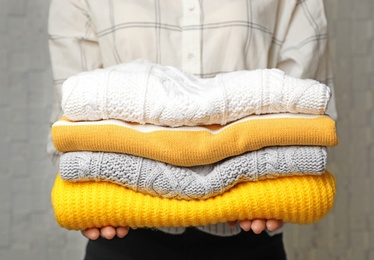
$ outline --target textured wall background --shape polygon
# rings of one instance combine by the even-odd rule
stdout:
[[[52,81],[47,42],[47,31],[48,0],[0,0],[0,260],[15,259],[43,260],[82,259],[85,241],[78,232],[69,232],[58,227],[55,222],[50,205],[49,193],[57,170],[50,162],[45,151],[45,144],[48,128],[52,93],[51,89]],[[370,189],[374,186],[374,175],[371,171],[374,167],[374,110],[373,105],[374,85],[374,0],[326,0],[326,10],[330,26],[330,41],[335,74],[336,95],[339,118],[337,123],[340,145],[330,150],[329,157],[329,169],[337,176],[338,192],[334,209],[327,217],[318,224],[306,226],[286,225],[285,242],[290,260],[374,259],[374,200]]]

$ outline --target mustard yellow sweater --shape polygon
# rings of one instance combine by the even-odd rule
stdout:
[[[204,200],[180,200],[155,197],[131,190],[117,184],[106,182],[91,182],[74,183],[62,180],[58,173],[52,191],[52,202],[56,219],[62,227],[72,230],[81,230],[92,227],[115,226],[148,227],[179,226],[196,226],[228,221],[259,218],[270,219],[281,219],[287,222],[305,224],[316,222],[325,216],[333,207],[335,192],[335,178],[327,171],[319,176],[301,176],[285,177],[255,182],[248,182],[236,185],[228,191],[221,195]]]
[[[223,126],[219,125],[174,128],[151,125],[143,125],[116,120],[87,121],[73,122],[63,117],[52,126],[52,139],[57,150],[61,152],[80,151],[93,151],[125,153],[160,161],[179,166],[194,166],[214,163],[226,158],[270,146],[301,145],[334,146],[339,142],[336,134],[335,121],[326,115],[316,116],[284,113],[268,115],[250,116]]]

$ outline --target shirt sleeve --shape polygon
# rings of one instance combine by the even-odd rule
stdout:
[[[53,76],[54,94],[52,112],[50,119],[50,124],[52,124],[62,116],[61,105],[61,87],[63,82],[69,77],[83,71],[91,70],[102,67],[102,60],[100,50],[94,25],[91,21],[85,0],[51,0],[49,10],[48,24],[49,46],[49,51]],[[54,163],[59,156],[59,154],[55,149],[49,134],[47,148],[47,152]]]
[[[325,13],[324,4],[323,0],[304,0],[302,1],[292,1],[293,5],[293,11],[288,13],[290,15],[288,27],[281,46],[278,59],[277,67],[282,70],[287,74],[294,77],[315,79],[329,86],[332,92],[332,96],[328,105],[327,114],[336,120],[337,116],[334,93],[333,75],[329,51],[328,32],[328,25]],[[288,2],[285,5],[290,5],[291,0],[283,0]]]

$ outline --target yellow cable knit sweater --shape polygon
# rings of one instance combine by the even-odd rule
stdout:
[[[70,121],[66,118],[62,118],[52,126],[52,136],[56,149],[61,152],[78,151],[96,151],[125,153],[160,161],[179,166],[191,166],[209,164],[217,162],[228,157],[263,148],[268,146],[301,145],[335,146],[338,141],[335,125],[335,121],[326,115],[316,116],[284,113],[286,114],[277,114],[254,116],[250,116],[223,126],[219,125],[174,128],[149,125],[143,125],[116,120],[109,120],[74,122]]]
[[[228,221],[259,218],[270,219],[281,219],[286,222],[305,224],[316,222],[325,216],[333,207],[335,192],[335,178],[327,171],[319,176],[302,176],[284,177],[256,182],[249,182],[238,184],[228,191],[221,195],[204,200],[196,200],[188,201],[155,197],[130,190],[117,184],[106,182],[90,182],[74,183],[62,180],[58,173],[52,191],[52,202],[57,222],[63,227],[72,230],[82,230],[93,227],[116,226],[147,227],[180,226],[196,226]]]

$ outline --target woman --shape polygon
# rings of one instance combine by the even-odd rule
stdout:
[[[55,86],[55,104],[51,119],[52,124],[62,115],[60,106],[62,82],[69,77],[80,72],[132,61],[138,59],[145,59],[164,65],[173,66],[203,78],[213,77],[217,74],[239,70],[250,70],[262,68],[279,68],[292,77],[311,78],[332,86],[332,76],[329,61],[327,34],[327,24],[322,0],[297,1],[281,0],[258,1],[254,0],[192,0],[186,1],[164,0],[112,0],[104,1],[82,0],[51,0],[49,21],[50,50]],[[165,228],[157,230],[139,229],[129,231],[129,227],[108,227],[83,230],[82,234],[89,239],[85,259],[145,259],[151,257],[167,259],[190,257],[194,259],[204,258],[225,259],[286,259],[281,232],[282,220],[273,220],[256,219],[192,228]],[[328,111],[331,117],[336,117],[334,98],[332,99]],[[54,159],[58,159],[59,155],[50,142],[49,151]]]

